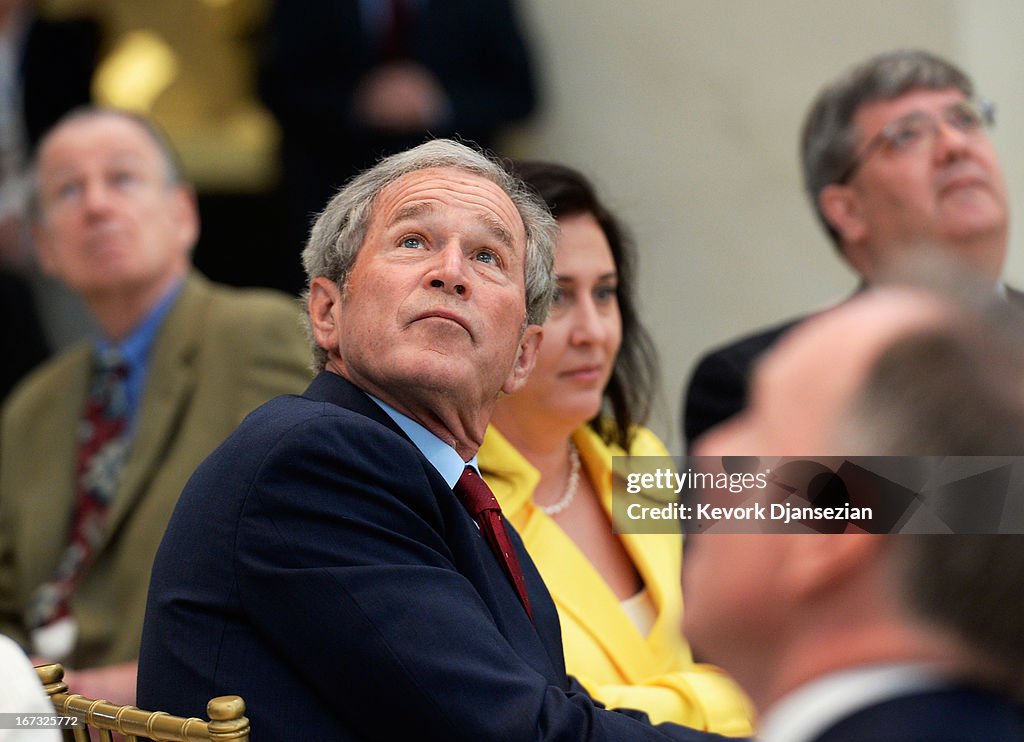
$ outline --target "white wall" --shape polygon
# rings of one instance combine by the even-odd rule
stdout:
[[[633,232],[640,249],[641,309],[662,355],[663,403],[653,425],[673,451],[680,452],[679,409],[682,387],[696,357],[711,346],[843,296],[856,283],[818,227],[802,192],[797,159],[798,132],[805,111],[821,86],[854,63],[883,50],[903,46],[924,47],[954,60],[972,74],[983,92],[998,102],[1001,122],[995,136],[1005,164],[1017,213],[1024,213],[1024,167],[1019,138],[1009,135],[1024,126],[1023,51],[1015,42],[1024,28],[1024,5],[1008,0],[719,0],[520,0],[524,19],[534,39],[546,90],[543,112],[514,139],[519,153],[565,161],[587,172]],[[1024,275],[1024,251],[1012,247],[1009,277]]]

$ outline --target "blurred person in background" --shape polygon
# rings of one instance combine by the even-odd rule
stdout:
[[[920,50],[897,50],[878,55],[849,70],[821,91],[807,114],[802,130],[801,149],[804,184],[817,216],[839,254],[861,279],[861,289],[872,286],[878,277],[910,252],[922,249],[953,258],[965,271],[981,273],[992,288],[1014,303],[1024,306],[1024,296],[1000,282],[1008,244],[1009,214],[1005,184],[995,147],[987,132],[993,121],[993,107],[977,98],[973,82],[960,68],[937,56]],[[711,350],[697,362],[684,397],[683,437],[690,446],[702,432],[742,410],[747,403],[749,375],[762,354],[806,317],[801,317]]]
[[[34,169],[33,215],[35,239],[42,269],[81,296],[100,329],[100,334],[59,354],[27,376],[5,402],[0,419],[0,628],[41,659],[68,664],[68,683],[83,695],[128,704],[134,699],[136,667],[151,562],[178,496],[195,467],[256,406],[276,395],[301,391],[311,375],[298,302],[278,292],[231,289],[213,284],[190,268],[190,253],[200,229],[193,194],[165,137],[148,119],[111,109],[85,108],[68,113],[41,141]]]
[[[761,714],[758,740],[765,742],[982,742],[1024,740],[1024,612],[1019,609],[1024,585],[1024,550],[1020,535],[846,534],[700,534],[688,537],[683,580],[687,601],[685,631],[696,650],[728,670],[751,695]],[[803,323],[779,343],[756,369],[749,408],[701,437],[693,453],[700,456],[1017,456],[1024,447],[1024,410],[1021,317],[1018,308],[995,298],[988,283],[968,302],[909,287],[878,287]]]
[[[42,134],[66,112],[91,100],[90,86],[99,51],[100,32],[96,22],[83,18],[57,20],[40,17],[32,0],[0,0],[0,316],[0,401],[4,399],[16,382],[48,356],[51,343],[39,316],[30,276],[34,278],[34,264],[26,210],[28,191],[27,172],[30,155]]]
[[[299,256],[313,219],[337,187],[384,156],[402,151],[433,137],[453,137],[493,149],[503,128],[525,118],[534,108],[537,96],[530,53],[512,0],[308,0],[302,3],[280,0],[273,4],[268,25],[268,44],[261,77],[261,96],[281,125],[282,190],[287,228],[283,245],[291,272],[282,278],[296,294],[305,286]]]

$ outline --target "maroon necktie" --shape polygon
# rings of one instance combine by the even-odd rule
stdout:
[[[533,620],[524,578],[508,531],[503,518],[499,504],[490,489],[472,467],[467,466],[456,485],[454,490],[463,505],[479,526],[480,530],[516,591],[529,617]]]
[[[106,533],[107,512],[116,494],[129,444],[126,387],[127,367],[119,352],[111,348],[100,353],[95,364],[85,407],[78,429],[79,443],[76,476],[76,508],[69,536],[69,543],[53,575],[35,591],[26,614],[26,621],[30,629],[35,630],[70,615],[70,604],[73,593]]]

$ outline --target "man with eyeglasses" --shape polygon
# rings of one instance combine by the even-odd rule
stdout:
[[[69,112],[42,137],[33,165],[31,207],[36,251],[43,271],[79,296],[96,325],[96,334],[52,358],[23,380],[3,403],[0,418],[0,629],[41,661],[63,662],[66,682],[76,693],[121,704],[134,703],[137,663],[151,563],[180,492],[198,464],[255,408],[276,395],[301,391],[311,376],[299,305],[285,294],[215,285],[192,268],[190,256],[200,226],[194,196],[168,140],[151,120],[125,112],[87,106]]]
[[[977,273],[999,287],[1011,301],[1021,300],[1021,294],[998,284],[1008,244],[1008,208],[1003,175],[987,130],[993,121],[993,109],[975,98],[974,84],[960,69],[933,54],[915,50],[899,50],[879,55],[850,70],[820,93],[804,123],[801,144],[804,181],[816,213],[842,257],[862,279],[862,286],[870,286],[880,274],[910,252],[939,250],[950,253],[965,270]],[[688,446],[702,433],[745,407],[749,374],[757,359],[803,317],[742,338],[706,354],[697,364],[684,399],[683,432]]]

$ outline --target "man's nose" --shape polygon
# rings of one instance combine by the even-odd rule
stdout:
[[[451,239],[435,256],[427,275],[430,287],[444,289],[459,295],[467,294],[468,284],[465,261],[466,257],[459,242]]]
[[[99,181],[89,181],[83,186],[82,201],[82,205],[87,212],[94,213],[106,211],[110,204],[110,194],[109,190],[105,184]]]
[[[953,156],[961,155],[969,146],[972,140],[972,133],[964,131],[940,118],[936,123],[934,133],[935,140],[933,146],[936,157],[941,161]]]

